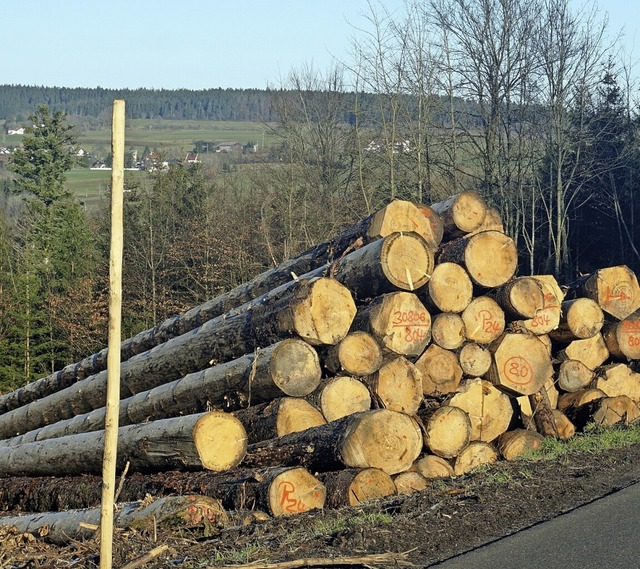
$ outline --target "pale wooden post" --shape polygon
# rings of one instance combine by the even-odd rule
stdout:
[[[121,331],[122,281],[123,231],[124,148],[125,100],[115,100],[113,104],[112,135],[111,219],[109,324],[107,366],[107,392],[103,464],[103,479],[100,526],[101,535],[100,550],[100,569],[110,569],[112,565],[113,531],[119,408],[120,394],[120,353]]]

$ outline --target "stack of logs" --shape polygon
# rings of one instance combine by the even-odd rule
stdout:
[[[121,343],[121,393],[118,467],[123,476],[122,497],[131,500],[180,492],[177,510],[197,511],[209,523],[224,523],[225,509],[261,509],[276,517],[317,508],[353,505],[364,500],[425,489],[431,478],[458,476],[501,457],[510,459],[539,447],[543,436],[569,437],[589,423],[633,422],[639,415],[640,379],[634,364],[640,356],[640,289],[635,274],[625,266],[606,267],[561,288],[551,275],[517,276],[517,251],[513,240],[504,233],[499,213],[474,192],[464,192],[432,206],[397,200],[332,239],[208,302]],[[5,509],[45,510],[99,505],[106,391],[106,354],[105,350],[0,398],[0,495]],[[0,522],[37,533],[46,524],[50,537],[79,535],[75,529],[88,524],[79,512],[0,518]]]

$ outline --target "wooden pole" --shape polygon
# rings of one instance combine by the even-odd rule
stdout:
[[[109,265],[110,280],[109,323],[107,365],[107,392],[103,465],[103,479],[100,524],[101,537],[100,544],[100,569],[112,569],[114,508],[120,391],[120,357],[122,290],[123,222],[124,156],[125,100],[115,100],[113,104],[112,135],[111,221],[110,266]]]

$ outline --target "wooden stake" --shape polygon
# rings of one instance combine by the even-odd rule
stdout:
[[[105,424],[105,439],[103,461],[103,479],[101,511],[100,569],[110,569],[112,565],[114,507],[120,390],[120,353],[121,331],[122,282],[123,230],[124,151],[125,100],[115,100],[113,104],[112,135],[111,225],[109,325],[107,365],[107,394]]]

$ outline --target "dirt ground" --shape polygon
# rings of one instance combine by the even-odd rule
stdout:
[[[193,568],[249,564],[282,564],[298,560],[298,566],[428,567],[444,559],[548,519],[636,482],[640,481],[640,445],[595,454],[575,452],[557,460],[500,462],[481,471],[444,481],[436,481],[426,490],[418,494],[387,499],[352,508],[309,512],[285,518],[249,522],[239,518],[217,535],[207,538],[196,531],[168,532],[151,535],[130,531],[117,533],[114,545],[114,567],[130,566]],[[64,547],[56,547],[41,540],[0,530],[0,569],[98,567],[99,543],[95,540],[76,542]],[[163,548],[160,555],[144,565],[135,565],[140,557],[157,548]]]

